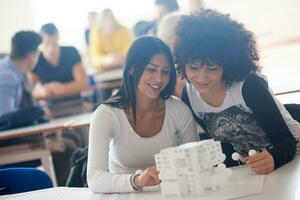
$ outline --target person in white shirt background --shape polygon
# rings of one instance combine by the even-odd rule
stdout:
[[[154,155],[164,148],[175,146],[184,143],[198,140],[195,124],[191,113],[186,105],[177,98],[172,96],[176,80],[176,74],[172,55],[168,46],[158,38],[152,37],[141,37],[133,43],[128,52],[124,68],[123,80],[123,85],[115,95],[98,107],[94,114],[90,127],[88,160],[87,173],[87,181],[90,189],[94,192],[104,193],[121,192],[130,192],[141,189],[146,186],[158,185],[160,183],[155,165]]]

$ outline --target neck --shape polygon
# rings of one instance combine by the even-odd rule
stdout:
[[[60,48],[58,48],[56,52],[51,55],[43,53],[44,58],[51,64],[55,66],[56,65],[58,65],[60,57]]]
[[[209,104],[214,106],[218,106],[222,104],[224,100],[226,93],[226,89],[227,87],[225,83],[223,81],[222,83],[218,85],[214,88],[209,91],[210,92],[200,94],[203,99]]]
[[[138,94],[137,92],[136,105],[136,113],[141,113],[152,112],[156,110],[159,106],[161,102],[161,99],[158,97],[157,99],[153,99],[147,98],[141,94]]]

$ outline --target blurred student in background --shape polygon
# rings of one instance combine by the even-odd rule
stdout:
[[[85,71],[81,62],[81,58],[77,50],[73,47],[59,45],[59,35],[58,30],[52,22],[41,26],[40,34],[42,37],[41,53],[37,65],[33,70],[31,76],[34,87],[33,94],[37,100],[44,100],[52,115],[55,118],[69,115],[78,114],[85,112],[85,107],[80,95],[80,92],[88,88],[87,76]],[[86,144],[85,132],[77,129],[75,130],[65,130],[61,133],[47,136],[49,140],[47,140],[49,149],[57,155],[53,157],[57,176],[58,185],[64,185],[70,170],[70,164],[69,160],[72,153],[75,149]]]
[[[88,88],[87,77],[86,73],[81,61],[81,58],[77,50],[73,47],[59,45],[59,35],[58,30],[53,23],[50,23],[42,25],[40,33],[42,37],[42,51],[36,66],[33,70],[31,76],[34,87],[33,94],[36,100],[47,100],[49,106],[57,104],[59,102],[72,99],[80,99],[80,92]],[[52,113],[56,116],[58,116],[62,114]],[[60,111],[56,109],[58,113]]]
[[[10,118],[6,118],[6,120],[10,120],[16,123],[20,123],[16,120],[22,118],[20,115],[24,118],[32,118],[33,113],[29,113],[37,111],[32,109],[36,105],[32,97],[31,90],[31,86],[29,81],[27,81],[26,74],[28,72],[35,66],[38,60],[38,47],[42,40],[39,34],[31,31],[20,31],[15,34],[12,39],[12,46],[10,55],[0,60],[0,118],[4,115],[12,113]],[[58,185],[63,185],[68,175],[70,166],[69,161],[72,151],[69,151],[70,147],[68,146],[60,152],[52,153],[55,170],[57,177]],[[34,149],[40,145],[44,145],[44,138],[39,135],[34,135],[26,137],[6,140],[1,142],[0,147],[26,143]],[[0,167],[35,167],[41,164],[37,159],[36,161],[30,161],[6,165]],[[26,109],[27,112],[22,112]]]
[[[85,28],[84,36],[86,45],[89,47],[90,41],[90,32],[92,28],[96,26],[97,16],[97,12],[94,12],[92,11],[88,13],[88,25],[86,29]]]
[[[101,72],[115,68],[121,68],[124,62],[127,51],[133,40],[131,31],[127,28],[119,23],[115,17],[111,9],[104,9],[99,17],[99,21],[98,25],[91,30],[90,37],[90,52],[92,60],[97,72]]]
[[[189,6],[188,10],[191,14],[193,12],[199,11],[199,10],[204,8],[204,5],[203,0],[189,0]]]
[[[155,36],[157,33],[157,27],[159,23],[162,19],[165,16],[170,13],[175,12],[179,10],[179,6],[178,5],[177,0],[155,0],[155,5],[156,15],[154,20],[150,21],[145,21],[143,20],[139,21],[134,25],[133,30],[135,37],[137,38],[144,35],[150,35]]]
[[[27,79],[25,74],[29,71],[36,65],[38,58],[38,47],[41,42],[41,37],[36,33],[32,31],[20,31],[15,34],[12,39],[10,55],[0,60],[0,116],[12,112],[16,111],[20,109],[32,106],[34,105],[30,90],[29,83]]]
[[[177,23],[182,15],[178,12],[173,12],[169,14],[168,14],[162,18],[162,19],[158,25],[157,33],[157,37],[158,37],[164,41],[169,47],[171,49],[172,55],[174,50],[175,36],[175,30]],[[182,90],[185,84],[185,80],[183,79],[181,74],[177,73],[176,86],[175,85],[174,95],[178,97],[182,96],[181,95]]]

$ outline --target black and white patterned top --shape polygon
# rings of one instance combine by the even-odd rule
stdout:
[[[228,88],[222,105],[218,107],[213,107],[205,102],[195,88],[191,84],[187,83],[183,93],[182,100],[189,105],[193,112],[197,122],[202,121],[202,126],[209,134],[209,136],[224,143],[229,143],[233,146],[234,150],[244,156],[247,156],[249,150],[254,149],[258,151],[268,150],[274,158],[276,168],[291,160],[294,157],[296,149],[296,142],[283,117],[269,89],[266,81],[258,75],[251,74],[243,81],[234,84]],[[228,152],[225,152],[228,158]]]

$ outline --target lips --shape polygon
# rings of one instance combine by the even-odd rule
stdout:
[[[161,90],[162,86],[159,84],[148,83],[148,85],[152,90],[160,92],[159,91]]]
[[[201,83],[197,82],[197,85],[202,86],[208,86],[210,84],[208,83]]]
[[[196,82],[197,87],[200,88],[205,88],[209,87],[210,84],[208,83],[202,83]]]

